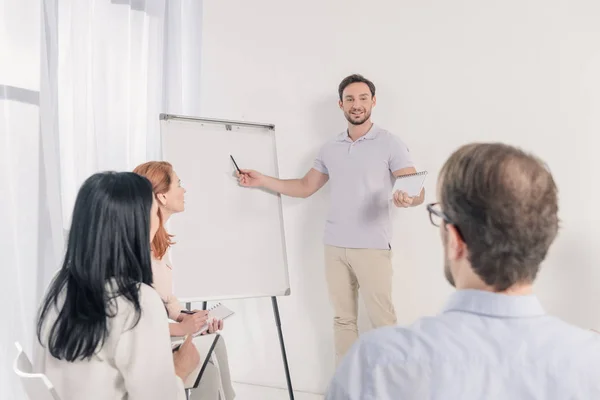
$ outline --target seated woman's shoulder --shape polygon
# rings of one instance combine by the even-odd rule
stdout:
[[[150,316],[157,316],[164,314],[166,320],[167,314],[166,308],[162,300],[156,291],[151,286],[141,283],[136,285],[137,293],[136,293],[139,306],[139,313],[134,303],[129,299],[132,297],[122,293],[114,299],[113,307],[111,309],[115,318],[112,322],[116,324],[122,323],[124,327],[131,327],[138,324],[139,318],[146,318]],[[154,319],[155,317],[149,318]]]
[[[160,296],[156,290],[151,286],[144,283],[139,283],[138,288],[140,295],[140,299],[143,299],[147,301],[154,302],[158,299],[158,302],[162,304],[162,299],[161,301]]]
[[[152,286],[142,283],[138,283],[135,287],[137,297],[142,310],[148,308],[164,309],[165,307],[162,300],[157,292]],[[133,293],[125,293],[123,292],[129,289],[122,289],[119,295],[113,297],[120,309],[123,306],[126,310],[133,311],[134,309],[134,304],[129,299],[132,297]],[[116,289],[113,285],[113,290]]]
[[[145,304],[157,306],[158,305],[163,308],[164,308],[163,302],[158,293],[152,286],[142,283],[140,283],[139,286],[140,299],[140,303]]]

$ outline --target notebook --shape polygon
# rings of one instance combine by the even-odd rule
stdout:
[[[218,303],[212,307],[207,310],[209,311],[208,318],[209,322],[215,319],[220,320],[224,320],[234,314],[234,312],[222,304]],[[205,332],[208,328],[208,322],[198,331],[193,335],[196,336]]]
[[[395,182],[391,193],[390,194],[389,198],[393,200],[393,194],[397,191],[401,191],[407,193],[411,197],[418,196],[423,188],[424,182],[428,173],[427,171],[419,172],[398,177]]]

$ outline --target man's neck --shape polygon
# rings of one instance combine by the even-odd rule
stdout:
[[[510,287],[502,291],[498,291],[492,286],[486,284],[482,278],[475,273],[471,265],[464,259],[453,268],[455,272],[453,277],[454,279],[456,290],[468,290],[468,289],[484,291],[507,295],[513,295],[517,296],[522,295],[529,295],[533,294],[533,288],[532,283],[524,282],[514,284]]]
[[[348,134],[351,140],[354,141],[358,140],[358,139],[367,134],[373,125],[374,124],[370,121],[372,120],[368,120],[363,123],[364,124],[358,125],[348,124]]]
[[[503,291],[499,291],[481,281],[477,282],[473,282],[469,284],[464,284],[456,287],[461,290],[471,289],[475,290],[486,291],[500,294],[512,296],[520,296],[529,295],[533,294],[533,288],[532,284],[528,284],[522,283],[516,284]]]
[[[498,292],[499,293],[507,295],[513,295],[518,296],[525,295],[529,295],[533,294],[533,288],[532,284],[516,284],[509,288],[504,291]]]

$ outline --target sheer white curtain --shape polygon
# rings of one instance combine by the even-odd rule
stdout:
[[[40,2],[36,0],[11,1],[0,0],[0,222],[0,251],[2,255],[0,289],[0,303],[2,307],[2,320],[0,332],[0,399],[21,399],[21,391],[12,372],[12,363],[15,353],[14,341],[21,341],[29,352],[34,332],[32,320],[37,307],[39,283],[38,265],[43,251],[40,243],[48,232],[43,229],[47,226],[46,213],[44,206],[44,190],[40,178],[44,167],[41,155],[39,122],[40,112]]]
[[[198,106],[202,10],[202,2],[198,0],[4,0],[0,0],[0,155],[0,216],[3,222],[0,226],[3,259],[0,298],[4,308],[0,344],[0,399],[26,399],[11,368],[15,354],[13,342],[20,341],[30,355],[35,334],[34,323],[39,299],[60,263],[64,246],[63,233],[68,227],[75,196],[82,181],[95,172],[105,170],[131,170],[137,164],[160,156],[158,114],[162,112],[199,115]]]
[[[82,181],[92,173],[101,170],[130,170],[144,160],[158,157],[159,135],[157,120],[162,107],[163,45],[164,30],[165,0],[133,1],[116,0],[103,1],[60,0],[58,4],[58,127],[60,134],[60,162],[63,199],[64,223],[68,227],[69,215],[67,211],[72,209],[76,193]]]

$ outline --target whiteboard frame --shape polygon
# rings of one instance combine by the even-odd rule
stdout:
[[[219,119],[215,119],[205,118],[186,116],[171,114],[161,113],[159,116],[159,120],[168,120],[172,119],[177,120],[184,120],[200,122],[220,124],[240,126],[247,127],[258,127],[267,128],[271,130],[275,130],[275,124],[260,123],[243,121],[238,121]],[[162,145],[161,150],[162,152]]]
[[[287,248],[287,242],[285,232],[285,224],[283,212],[282,194],[276,193],[278,200],[278,204],[280,219],[281,240],[282,240],[284,264],[287,284],[287,288],[279,293],[272,293],[268,294],[260,293],[234,296],[224,297],[217,296],[207,297],[196,297],[178,298],[179,302],[185,303],[228,300],[252,298],[287,296],[291,295],[291,288]],[[273,148],[275,163],[275,168],[276,178],[279,178],[279,160],[277,148],[277,139],[275,133],[275,126],[274,124],[207,118],[161,113],[159,116],[159,121],[176,120],[197,122],[201,124],[206,124],[225,125],[226,130],[231,130],[232,126],[263,128],[272,131],[273,139]],[[160,130],[161,142],[160,154],[163,161],[169,161],[164,159],[163,144],[164,139],[162,130]]]

